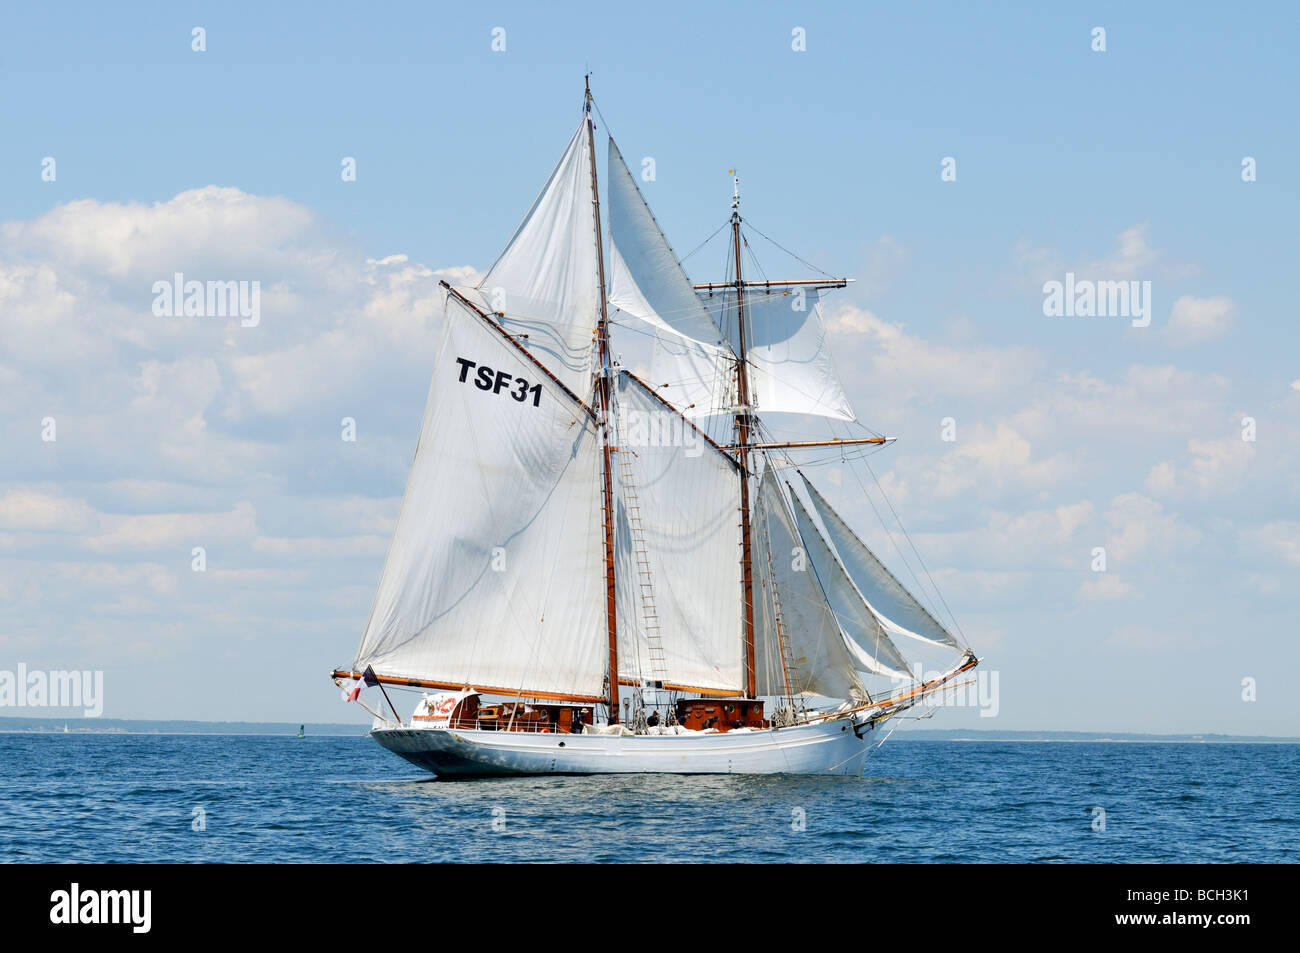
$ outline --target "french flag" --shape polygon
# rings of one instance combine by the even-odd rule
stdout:
[[[350,689],[345,688],[343,694],[344,699],[349,702],[353,702],[357,700],[364,688],[380,684],[377,677],[372,667],[368,665],[362,675]]]

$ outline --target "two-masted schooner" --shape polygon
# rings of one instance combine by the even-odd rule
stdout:
[[[818,306],[819,295],[847,279],[746,280],[738,179],[733,182],[727,274],[722,281],[692,285],[611,137],[608,144],[608,256],[603,231],[589,85],[580,124],[507,248],[476,287],[445,283],[445,315],[419,442],[372,610],[353,663],[332,675],[351,700],[375,683],[383,692],[371,734],[384,747],[441,776],[634,772],[860,774],[877,726],[937,692],[978,661],[884,566],[797,467],[792,456],[809,448],[860,451],[885,443],[881,435],[781,442],[759,414],[855,421],[835,370]],[[625,368],[611,330],[652,349],[649,380]],[[910,667],[900,642],[939,651],[948,661],[927,679]],[[415,712],[403,719],[384,686],[422,690]]]

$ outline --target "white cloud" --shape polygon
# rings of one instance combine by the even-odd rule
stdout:
[[[1242,531],[1241,536],[1242,541],[1247,547],[1262,553],[1269,558],[1282,560],[1287,565],[1300,566],[1300,521],[1288,520],[1280,520],[1267,523],[1260,527]]]
[[[105,515],[101,518],[102,532],[88,539],[87,544],[94,551],[105,552],[176,550],[188,555],[195,545],[207,548],[217,545],[251,541],[258,536],[256,513],[252,504],[241,500],[229,512],[207,513],[179,513],[124,515]]]
[[[1189,458],[1181,464],[1168,459],[1152,467],[1145,481],[1145,488],[1152,494],[1174,498],[1185,497],[1204,497],[1233,492],[1238,488],[1255,454],[1255,443],[1231,436],[1213,440],[1189,440],[1187,446]]]
[[[1166,513],[1160,503],[1135,492],[1115,496],[1102,516],[1108,528],[1105,545],[1109,564],[1123,566],[1135,564],[1138,559],[1151,554],[1166,555],[1196,546],[1202,539],[1201,531],[1182,522],[1176,514]]]
[[[991,433],[983,424],[977,424],[971,434],[957,441],[952,451],[941,459],[934,473],[933,491],[942,497],[950,497],[965,493],[977,488],[984,492],[1007,489],[1038,489],[1055,485],[1063,479],[1070,467],[1066,454],[1058,454],[1046,459],[1033,457],[1031,442],[1008,424],[999,421]]]
[[[1191,295],[1183,295],[1175,300],[1163,334],[1170,343],[1179,346],[1196,344],[1219,337],[1231,330],[1236,321],[1237,307],[1233,300],[1223,295],[1200,299]]]
[[[33,531],[49,533],[80,533],[97,526],[97,516],[85,500],[72,498],[55,493],[47,493],[35,490],[17,488],[0,495],[0,529],[12,531]]]
[[[1160,255],[1149,243],[1149,223],[1139,223],[1122,230],[1116,240],[1116,247],[1109,255],[1092,262],[1080,269],[1084,276],[1111,279],[1149,279],[1151,270]]]
[[[1083,582],[1077,593],[1077,598],[1083,601],[1110,601],[1127,599],[1136,597],[1138,593],[1135,587],[1121,578],[1118,574],[1109,572],[1095,574]]]
[[[933,343],[907,333],[902,325],[884,320],[870,310],[845,303],[827,311],[826,326],[834,343],[837,365],[843,371],[851,367],[853,376],[870,382],[872,391],[905,400],[917,396],[930,396],[937,392],[953,396],[976,395],[986,398],[1031,381],[1044,362],[1040,353],[1021,347],[998,348],[969,345],[958,347]]]

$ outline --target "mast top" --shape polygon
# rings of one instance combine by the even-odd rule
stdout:
[[[739,209],[740,199],[738,174],[734,168],[727,171],[733,176],[733,195],[732,208],[733,220],[739,220]]]

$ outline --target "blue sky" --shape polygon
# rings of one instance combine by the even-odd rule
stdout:
[[[0,424],[0,667],[103,668],[107,716],[333,720],[346,717],[323,673],[350,659],[366,615],[415,440],[436,333],[436,272],[464,277],[491,264],[578,122],[584,69],[628,163],[655,158],[645,196],[681,254],[707,237],[728,214],[731,166],[740,168],[746,218],[809,261],[859,280],[826,306],[840,369],[862,421],[901,440],[872,462],[975,647],[1000,674],[1000,727],[1296,734],[1300,710],[1281,678],[1296,661],[1300,536],[1300,338],[1293,307],[1297,252],[1297,9],[1279,2],[1237,12],[1191,4],[813,5],[795,12],[779,4],[519,5],[7,4],[0,33],[0,333],[0,377],[6,393]],[[263,282],[261,327],[151,315],[151,283],[175,272]],[[1152,282],[1153,321],[1043,317],[1041,284],[1069,272]],[[686,262],[693,278],[720,278],[722,249],[712,246]],[[769,274],[803,275],[799,264],[760,242],[755,246]],[[874,519],[846,482],[829,494],[861,526]],[[191,546],[208,548],[209,572],[190,572]],[[1088,569],[1096,545],[1108,548],[1106,578]],[[947,724],[990,725],[972,712],[946,712]],[[357,443],[339,441],[341,417],[358,420]],[[939,440],[942,417],[957,418],[958,440]],[[57,442],[39,440],[43,417],[57,418]],[[340,181],[343,156],[356,157],[357,181]],[[956,158],[957,181],[940,181],[942,158]],[[1257,440],[1242,441],[1242,416],[1256,418]],[[1256,159],[1257,181],[1241,181],[1244,156]],[[1246,677],[1258,680],[1258,701],[1240,699]],[[206,29],[206,51],[190,49],[194,26]],[[1106,28],[1106,52],[1090,49],[1096,26]],[[56,159],[56,181],[41,180],[44,157]],[[505,29],[506,51],[491,51],[493,28]],[[794,28],[806,31],[806,51],[790,48]]]

